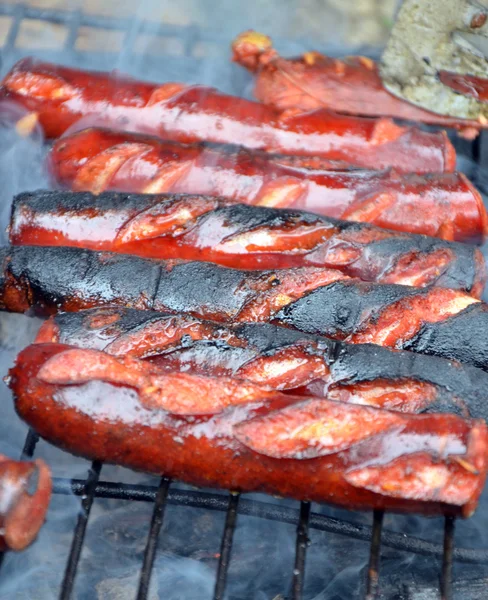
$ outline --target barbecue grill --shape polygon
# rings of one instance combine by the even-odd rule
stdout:
[[[454,547],[454,518],[444,519],[443,544],[430,542],[419,538],[383,528],[384,513],[380,511],[373,512],[370,526],[312,511],[310,503],[304,502],[293,505],[270,499],[266,501],[247,498],[231,491],[226,494],[174,487],[171,481],[163,477],[157,485],[118,483],[103,480],[102,463],[94,461],[85,479],[54,478],[54,494],[81,496],[81,510],[78,516],[60,590],[53,592],[63,599],[74,597],[76,578],[94,501],[98,498],[151,503],[153,509],[139,576],[137,600],[149,598],[149,588],[158,549],[165,546],[165,539],[161,532],[167,505],[225,512],[225,523],[221,538],[213,597],[217,600],[227,598],[226,586],[232,557],[233,534],[239,517],[245,515],[296,526],[296,540],[294,564],[287,581],[282,581],[282,598],[297,600],[304,598],[304,581],[307,564],[306,557],[310,531],[315,530],[347,537],[352,545],[354,540],[370,541],[370,547],[364,594],[367,599],[377,598],[381,588],[379,573],[381,548],[386,547],[405,552],[441,559],[439,587],[426,589],[423,596],[404,595],[396,598],[435,598],[439,591],[444,600],[452,599],[456,587],[451,581],[454,561],[476,565],[488,565],[488,549]],[[226,91],[243,94],[247,77],[228,63],[228,46],[234,32],[221,31],[89,15],[76,11],[46,10],[15,4],[0,4],[0,17],[10,18],[10,27],[1,54],[3,71],[28,52],[17,45],[18,35],[25,18],[48,24],[58,24],[67,29],[63,47],[56,50],[32,50],[41,58],[86,67],[109,69],[124,62],[124,69],[135,71],[143,63],[135,49],[137,40],[142,33],[166,40],[178,40],[179,55],[145,55],[142,76],[162,80],[180,79],[214,84]],[[474,142],[456,139],[455,144],[471,177],[482,190],[488,186],[488,175],[478,166],[488,161],[488,138],[484,133]],[[75,44],[82,27],[96,28],[99,32],[116,31],[122,34],[122,53],[78,51]],[[24,444],[23,457],[33,457],[39,437],[30,430]],[[484,584],[473,582],[473,588],[463,588],[463,594],[474,598]],[[332,55],[345,54],[346,48],[317,48]],[[212,55],[212,48],[220,50],[220,57],[201,56],[203,46]],[[278,46],[286,48],[286,40],[276,40]],[[294,40],[290,51],[295,50],[300,41]],[[213,60],[214,68],[207,69],[208,62]],[[161,64],[164,57],[168,59],[162,71]]]

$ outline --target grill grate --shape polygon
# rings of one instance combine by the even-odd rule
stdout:
[[[152,502],[154,506],[140,573],[137,600],[144,600],[148,597],[149,587],[166,506],[172,504],[226,512],[213,599],[223,600],[225,596],[227,576],[232,554],[232,542],[238,515],[245,515],[297,525],[294,569],[290,579],[289,600],[301,600],[303,592],[309,529],[347,536],[351,539],[371,541],[366,586],[366,599],[371,600],[378,596],[379,584],[380,551],[382,546],[426,556],[443,557],[440,587],[443,600],[452,600],[451,580],[453,560],[466,563],[488,564],[488,550],[454,548],[454,519],[446,517],[443,545],[383,529],[383,511],[374,511],[372,527],[350,523],[343,520],[311,512],[310,502],[302,502],[299,509],[240,497],[237,493],[230,492],[228,497],[203,491],[171,490],[171,480],[163,477],[158,487],[107,482],[100,479],[103,464],[94,461],[85,480],[60,478],[53,478],[53,491],[57,494],[82,496],[81,511],[77,521],[59,596],[63,600],[71,599],[93,502],[97,498]],[[123,32],[122,59],[132,56],[137,36],[142,32],[164,38],[176,38],[182,41],[183,54],[182,61],[187,65],[189,59],[197,64],[201,62],[201,57],[196,56],[196,43],[203,41],[228,45],[229,38],[228,32],[204,30],[198,28],[88,15],[78,11],[47,10],[15,4],[0,4],[0,16],[12,17],[12,21],[1,52],[12,62],[26,54],[16,45],[23,19],[32,19],[49,24],[61,24],[68,29],[65,41],[59,50],[35,52],[42,58],[74,62],[82,55],[84,60],[91,61],[96,55],[98,68],[112,68],[115,56],[121,60],[121,53],[97,53],[75,49],[81,26]],[[481,140],[472,145],[460,140],[461,151],[472,160],[481,160],[487,152],[486,136],[480,136]],[[32,430],[28,432],[22,456],[28,459],[34,455],[38,437]],[[330,54],[344,53],[344,49],[329,48],[325,50]],[[153,57],[155,68],[160,65],[161,57]],[[146,72],[151,62],[149,57],[144,63]],[[0,553],[0,568],[3,557]]]
[[[297,525],[295,559],[289,600],[302,600],[309,528],[345,535],[358,540],[371,540],[366,586],[366,600],[374,600],[377,596],[379,588],[380,545],[424,555],[441,556],[443,562],[440,583],[442,600],[452,600],[452,567],[454,559],[466,563],[486,563],[488,559],[488,550],[454,549],[454,518],[446,517],[443,546],[413,537],[382,529],[384,511],[373,511],[373,527],[356,524],[311,512],[310,502],[300,502],[300,510],[248,499],[240,499],[240,494],[231,491],[227,500],[221,495],[197,491],[170,491],[170,480],[162,476],[159,487],[154,486],[110,483],[99,480],[103,464],[94,460],[85,480],[72,480],[64,478],[53,478],[53,493],[66,495],[74,494],[82,497],[81,511],[77,521],[59,596],[60,600],[69,600],[72,596],[76,576],[92,505],[96,497],[126,500],[153,502],[154,506],[142,564],[136,600],[147,600],[153,567],[167,503],[226,511],[226,518],[222,537],[213,600],[224,600],[228,568],[231,560],[232,542],[238,514],[243,514]],[[32,458],[39,438],[35,432],[29,430],[21,458]],[[0,567],[4,555],[0,553]]]

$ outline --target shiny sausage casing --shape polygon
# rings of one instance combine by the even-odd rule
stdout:
[[[269,37],[253,31],[247,31],[237,36],[232,45],[234,61],[256,74],[254,93],[258,100],[279,110],[300,109],[306,111],[321,109],[328,109],[348,114],[375,117],[390,117],[461,129],[466,136],[473,137],[479,129],[486,128],[487,124],[479,121],[455,118],[430,112],[397,97],[387,91],[382,83],[377,64],[368,57],[354,56],[342,59],[332,58],[313,51],[304,53],[301,57],[288,59],[281,57],[273,47]],[[473,87],[471,77],[441,72],[440,77],[442,82],[465,94],[472,93]],[[457,77],[458,81],[451,83]]]
[[[286,160],[260,153],[199,145],[187,146],[136,134],[98,129],[87,129],[62,138],[54,143],[50,156],[50,167],[58,182],[76,191],[90,191],[97,194],[106,190],[146,193],[160,193],[171,192],[223,196],[249,204],[282,208],[290,207],[309,210],[330,217],[370,223],[386,228],[429,235],[449,240],[479,242],[483,240],[487,227],[487,214],[480,194],[462,173],[444,173],[423,175],[399,173],[395,171],[330,171],[292,166]]]
[[[332,400],[380,407],[403,412],[449,412],[488,420],[488,374],[474,367],[438,358],[401,351],[395,352],[369,344],[350,345],[268,324],[242,324],[230,326],[208,322],[186,314],[164,314],[151,311],[111,307],[56,315],[45,322],[39,331],[36,343],[61,343],[83,348],[101,350],[114,356],[146,359],[166,369],[217,376],[233,376],[275,389],[327,397]]]
[[[444,132],[429,133],[418,129],[398,126],[389,119],[369,119],[340,115],[324,110],[298,114],[294,111],[281,112],[261,104],[244,99],[226,95],[208,87],[169,83],[163,85],[141,82],[118,74],[98,72],[86,72],[25,58],[16,65],[3,81],[1,92],[4,97],[18,102],[28,110],[36,112],[48,137],[58,137],[83,116],[107,123],[109,127],[151,134],[166,139],[183,142],[207,141],[228,144],[242,144],[250,148],[295,155],[315,155],[368,168],[379,169],[391,166],[407,172],[438,172],[454,170],[456,158],[454,149]]]
[[[75,454],[167,476],[199,486],[210,486],[245,492],[258,491],[360,509],[375,508],[396,511],[469,516],[474,511],[486,477],[487,429],[483,421],[469,421],[447,414],[409,415],[318,399],[296,398],[233,380],[203,378],[180,373],[167,375],[153,365],[132,359],[118,359],[100,352],[50,344],[35,344],[22,351],[10,372],[17,413],[46,440]]]
[[[0,454],[0,551],[10,550],[19,551],[24,549],[33,542],[44,522],[51,496],[52,484],[50,470],[41,458],[33,461],[17,461]]]
[[[481,296],[485,280],[485,268],[483,256],[479,250],[462,244],[421,236],[383,230],[370,225],[337,220],[299,211],[234,204],[221,199],[202,196],[161,196],[106,193],[96,197],[91,194],[41,191],[17,196],[14,203],[10,228],[10,240],[13,244],[54,245],[73,246],[135,254],[151,258],[203,260],[241,269],[279,269],[302,266],[327,267],[350,276],[366,281],[423,287],[431,285],[463,290],[475,297]]]
[[[269,321],[352,342],[374,343],[399,348],[409,345],[422,351],[472,363],[488,369],[488,308],[463,291],[429,287],[421,289],[398,285],[372,284],[349,278],[338,271],[304,269],[303,277],[289,282],[285,289],[275,281],[268,296],[262,286],[255,286],[255,298],[248,297],[243,308],[231,318],[236,321]],[[63,192],[35,192],[19,195],[14,200],[10,229],[10,240],[14,245],[51,244],[99,249],[152,257],[173,257],[213,259],[225,256],[226,250],[235,248],[234,240],[239,240],[244,247],[245,236],[240,231],[233,237],[231,231],[233,205],[202,197],[171,197],[163,199],[112,194],[96,197],[86,194],[70,195]],[[247,273],[247,282],[250,287],[262,277],[258,273]],[[252,229],[252,220],[247,220],[251,243],[254,234],[258,239],[261,232]],[[224,288],[218,295],[238,293],[238,289]],[[242,267],[238,255],[229,263]],[[207,248],[203,249],[206,234],[208,239]],[[212,272],[220,273],[217,266]],[[286,233],[292,239],[289,229]]]

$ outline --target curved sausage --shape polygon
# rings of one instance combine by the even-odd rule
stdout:
[[[335,270],[334,278],[341,278],[342,274],[373,282],[423,287],[431,285],[463,290],[475,297],[481,296],[486,276],[483,256],[479,250],[462,244],[382,230],[370,225],[339,221],[304,212],[233,204],[224,200],[200,196],[142,196],[108,193],[95,197],[89,194],[68,194],[64,192],[36,192],[19,195],[15,200],[10,225],[10,240],[13,244],[56,245],[80,247],[126,253],[161,259],[203,260],[241,269],[279,269],[295,267],[317,267]]]
[[[320,156],[329,160],[337,160],[368,168],[380,169],[391,166],[406,172],[438,172],[455,170],[456,153],[445,132],[429,133],[418,129],[398,126],[388,119],[369,119],[340,115],[322,110],[299,114],[294,111],[281,112],[252,101],[223,94],[212,88],[175,83],[157,84],[141,82],[118,74],[98,72],[85,72],[61,66],[25,59],[17,63],[3,81],[1,93],[7,98],[18,102],[28,110],[36,112],[47,136],[56,138],[82,117],[92,117],[104,121],[112,128],[141,132],[185,143],[199,141],[233,144],[237,141],[248,148],[286,154]]]
[[[488,374],[474,367],[447,360],[400,351],[395,352],[368,344],[350,345],[268,324],[242,324],[230,326],[208,322],[186,314],[168,314],[115,307],[57,314],[42,325],[35,343],[59,343],[103,351],[114,356],[146,359],[166,369],[217,376],[236,377],[279,390],[290,390],[294,393],[309,394],[346,402],[379,407],[405,412],[449,412],[488,420]]]
[[[199,486],[210,486],[239,491],[258,491],[305,500],[331,503],[350,508],[379,508],[395,511],[470,516],[474,511],[485,480],[488,436],[486,425],[480,421],[466,421],[452,414],[408,415],[320,399],[294,398],[234,380],[216,380],[179,373],[164,374],[153,365],[132,359],[118,359],[100,352],[50,344],[35,344],[22,352],[10,374],[17,413],[45,439],[75,454],[167,476]]]
[[[0,454],[0,551],[10,550],[19,551],[24,549],[34,541],[45,519],[51,497],[52,485],[50,470],[42,459],[31,461],[19,461],[13,460]]]
[[[463,174],[449,173],[421,175],[411,174],[403,175],[395,171],[347,171],[335,172],[289,166],[283,159],[249,152],[202,146],[186,146],[135,134],[98,129],[89,129],[69,135],[54,143],[50,156],[51,170],[59,183],[76,191],[90,191],[97,194],[106,190],[159,194],[169,192],[225,196],[237,201],[260,206],[306,209],[325,216],[369,223],[395,230],[429,235],[449,240],[481,242],[486,234],[488,216],[480,194]]]
[[[254,92],[258,100],[279,110],[299,109],[306,110],[328,109],[353,115],[390,117],[460,129],[471,138],[482,128],[486,128],[487,124],[475,120],[459,119],[430,112],[392,95],[383,86],[377,64],[369,58],[356,56],[340,59],[328,57],[316,52],[307,52],[297,58],[288,59],[281,57],[273,47],[269,37],[253,31],[247,31],[237,36],[232,45],[233,60],[257,75]],[[463,93],[469,93],[464,87],[471,89],[469,77],[458,77],[465,85],[451,85]],[[449,85],[450,81],[448,75],[440,74],[441,81]]]

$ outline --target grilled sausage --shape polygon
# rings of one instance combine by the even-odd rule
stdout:
[[[307,52],[298,58],[284,59],[273,47],[269,37],[253,31],[247,31],[237,36],[232,45],[234,61],[256,74],[254,93],[258,100],[279,110],[299,109],[307,111],[325,108],[347,114],[377,117],[390,117],[461,129],[466,136],[472,137],[488,124],[474,120],[462,119],[436,114],[416,106],[389,93],[383,86],[377,64],[369,58],[358,56],[341,59],[328,57],[316,52]],[[458,77],[462,84],[450,86],[466,94],[473,88],[468,77]],[[442,72],[439,77],[446,85],[450,84],[449,77]]]
[[[330,160],[337,160],[368,168],[380,169],[392,166],[406,172],[438,172],[454,170],[456,158],[454,149],[444,132],[430,133],[417,129],[398,126],[388,119],[367,119],[340,115],[322,110],[301,114],[291,111],[281,112],[255,102],[226,95],[208,87],[169,83],[162,85],[142,82],[110,73],[80,71],[61,66],[24,59],[15,65],[11,72],[4,78],[1,93],[5,97],[18,102],[28,110],[36,112],[48,137],[57,137],[83,116],[93,116],[114,128],[141,132],[181,142],[207,141],[228,144],[239,143],[249,148],[296,155],[317,155]]]
[[[19,195],[14,202],[9,238],[13,244],[54,245],[73,246],[135,254],[153,258],[204,260],[242,269],[279,269],[301,266],[327,267],[336,270],[334,278],[342,278],[341,273],[367,281],[422,287],[434,284],[441,287],[463,290],[475,297],[481,296],[486,276],[483,256],[479,250],[462,244],[382,230],[370,225],[334,220],[304,212],[233,204],[220,199],[199,197],[104,194],[96,198],[89,194],[71,194],[56,192],[38,192]]]
[[[32,308],[39,314],[51,314],[60,310],[74,311],[97,306],[117,305],[143,309],[188,312],[200,317],[223,322],[242,321],[267,321],[282,309],[315,289],[345,279],[340,272],[317,268],[300,268],[269,271],[245,271],[225,268],[203,262],[159,261],[126,255],[63,247],[14,246],[0,249],[0,310],[24,312]],[[376,306],[387,303],[387,296],[372,292],[370,303]],[[280,318],[290,326],[294,321],[286,311]],[[403,293],[400,285],[393,288],[399,299]],[[454,302],[452,307],[445,306],[445,312],[456,313]],[[337,323],[347,318],[348,314],[342,312]],[[296,321],[304,320],[298,309]],[[436,321],[434,309],[430,314],[432,321]],[[442,319],[442,309],[437,311]],[[327,323],[326,313],[322,318]]]
[[[385,228],[429,235],[451,240],[481,242],[486,234],[487,216],[481,196],[463,174],[448,173],[420,175],[391,172],[346,171],[336,172],[291,167],[278,159],[243,151],[227,151],[213,147],[181,145],[131,133],[121,133],[100,129],[89,129],[65,137],[55,142],[50,155],[51,168],[58,182],[73,190],[97,193],[107,190],[149,193],[171,192],[225,196],[244,203],[281,208],[289,207],[310,210],[325,216],[372,223]]]
[[[266,324],[245,324],[226,326],[201,320],[186,314],[171,315],[148,311],[112,307],[56,315],[43,324],[36,339],[37,343],[61,343],[79,347],[100,350],[115,356],[147,359],[161,367],[206,375],[238,377],[279,390],[291,390],[295,393],[323,396],[339,401],[379,407],[405,412],[441,411],[488,420],[488,374],[473,367],[435,357],[424,356],[402,351],[395,352],[369,344],[355,345],[334,342],[329,339]]]
[[[52,484],[49,468],[42,460],[38,459],[34,461],[19,461],[13,460],[0,454],[0,551],[10,550],[19,551],[24,549],[34,541],[44,522],[51,496]]]
[[[474,511],[485,480],[488,436],[486,426],[482,421],[466,421],[452,414],[408,415],[320,399],[291,397],[232,379],[216,380],[184,374],[168,374],[147,363],[133,359],[117,359],[101,352],[50,344],[35,344],[22,351],[11,373],[11,385],[18,414],[45,439],[75,454],[167,476],[200,486],[210,486],[242,491],[259,491],[306,500],[331,503],[350,508],[378,508],[396,511],[469,516]]]
[[[262,286],[256,286],[255,298],[248,298],[241,310],[233,316],[233,321],[270,321],[307,331],[352,342],[365,342],[400,348],[406,344],[426,352],[473,363],[483,368],[488,368],[488,335],[483,334],[488,308],[464,292],[439,288],[420,289],[399,285],[369,284],[348,277],[336,271],[306,269],[301,271],[305,278],[290,280],[285,289],[276,282],[267,296]],[[232,249],[235,245],[230,229],[231,218],[225,208],[236,208],[208,198],[171,198],[160,203],[146,196],[103,195],[98,198],[84,194],[74,196],[53,192],[20,194],[14,201],[10,230],[10,241],[14,244],[58,244],[64,246],[77,246],[150,256],[219,259],[226,247]],[[261,275],[249,272],[249,286],[260,280]],[[220,290],[219,295],[238,293],[238,288]],[[229,263],[242,267],[238,256],[234,256]],[[205,233],[209,241],[204,249]],[[218,274],[222,270],[217,267],[212,271]],[[213,211],[221,212],[216,220]],[[190,219],[192,210],[198,217]],[[218,240],[218,225],[222,232]],[[170,288],[166,288],[168,296],[172,293]],[[306,282],[306,273],[312,276]]]

